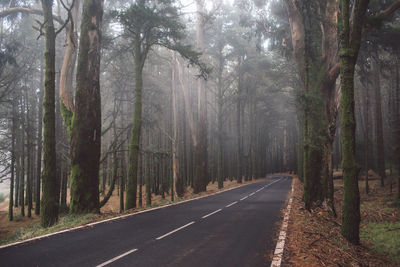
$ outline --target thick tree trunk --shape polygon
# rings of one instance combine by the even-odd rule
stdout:
[[[44,227],[48,227],[57,222],[59,209],[57,195],[56,166],[56,152],[55,129],[55,41],[56,37],[54,28],[52,10],[53,4],[53,0],[42,0],[42,5],[45,24],[45,37],[46,41],[45,62],[45,83],[43,107],[44,111],[43,120],[43,162],[42,181],[43,187],[41,203],[41,225]]]
[[[61,113],[64,121],[67,127],[68,134],[70,135],[71,130],[72,116],[75,108],[74,104],[73,89],[73,80],[76,63],[77,56],[78,36],[77,32],[78,18],[79,9],[81,0],[74,0],[74,5],[71,11],[71,21],[66,27],[65,53],[64,55],[63,62],[60,74],[60,101]]]
[[[101,143],[101,109],[100,86],[100,60],[101,38],[101,30],[103,11],[103,0],[85,0],[83,6],[77,73],[77,84],[76,93],[75,110],[72,122],[71,137],[71,194],[70,213],[78,213],[99,212],[99,166]]]
[[[358,178],[359,170],[355,161],[355,149],[356,144],[355,137],[355,129],[356,125],[354,109],[354,72],[360,46],[362,30],[366,11],[369,1],[367,0],[356,0],[354,4],[352,17],[350,14],[350,0],[341,0],[342,14],[342,27],[340,35],[340,61],[341,65],[340,70],[342,91],[341,102],[342,113],[341,124],[342,161],[344,188],[342,211],[342,224],[341,231],[343,236],[350,242],[354,244],[359,244],[360,205],[360,200],[358,184]],[[352,18],[352,23],[350,26],[350,18]]]
[[[129,150],[129,162],[128,179],[126,197],[126,209],[131,209],[136,207],[137,189],[138,161],[139,163],[139,150],[141,133],[142,119],[142,103],[143,73],[143,66],[141,54],[139,41],[139,37],[137,37],[135,47],[135,98],[133,120],[133,125],[130,139]]]

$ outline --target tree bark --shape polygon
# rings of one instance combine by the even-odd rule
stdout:
[[[139,41],[141,37],[136,37],[134,52],[135,58],[135,98],[133,120],[133,125],[130,139],[129,150],[129,159],[128,180],[126,196],[126,209],[131,209],[136,207],[137,191],[137,177],[138,173],[139,151],[141,133],[142,119],[142,100],[143,78],[143,72],[142,53]]]
[[[386,178],[385,171],[385,162],[383,132],[382,110],[381,106],[380,79],[380,68],[379,63],[377,58],[372,58],[372,67],[374,79],[373,85],[374,83],[375,109],[375,130],[376,142],[375,140],[376,148],[377,172],[380,177],[381,187],[385,186],[384,185],[384,179]]]
[[[14,197],[13,199],[14,194],[14,190],[15,160],[15,149],[16,129],[16,109],[15,100],[14,98],[13,102],[12,125],[12,130],[11,128],[12,133],[11,148],[11,170],[10,185],[9,204],[9,208],[8,217],[9,221],[13,221],[13,213]]]
[[[177,95],[176,90],[177,92],[176,75],[176,64],[175,66],[176,59],[176,55],[173,51],[172,64],[173,64],[172,71],[172,112],[173,126],[172,149],[172,154],[173,176],[173,185],[175,194],[179,197],[183,197],[184,193],[184,186],[180,172],[180,167],[178,153],[179,146],[178,137],[178,118],[177,99]]]
[[[101,109],[100,86],[100,61],[101,39],[101,30],[103,11],[103,0],[85,0],[83,4],[81,31],[79,49],[77,73],[77,83],[75,103],[75,110],[72,122],[71,137],[71,194],[70,213],[78,213],[99,212],[99,166],[101,143]]]
[[[72,119],[72,116],[75,108],[74,103],[73,92],[74,94],[73,85],[73,76],[74,74],[77,56],[78,37],[77,30],[77,23],[80,4],[80,0],[74,0],[74,5],[71,11],[71,21],[66,27],[65,53],[60,74],[60,97],[61,113],[67,127],[68,134],[70,135]]]
[[[340,70],[342,91],[341,102],[342,114],[341,125],[342,133],[341,137],[342,149],[342,161],[344,188],[342,211],[342,220],[341,233],[348,241],[354,244],[359,244],[360,205],[360,200],[358,184],[358,178],[359,170],[355,161],[355,148],[356,144],[355,137],[355,129],[356,125],[354,109],[354,72],[360,46],[361,38],[361,32],[363,27],[365,14],[368,6],[369,0],[356,0],[353,7],[353,13],[350,17],[350,0],[341,0],[342,14],[342,27],[340,35],[340,62],[341,66]],[[350,18],[352,18],[352,22],[350,25]]]
[[[195,193],[206,191],[206,187],[208,182],[207,150],[207,97],[204,79],[198,79],[198,109],[197,132],[197,142],[194,143],[195,163],[195,175],[193,187]],[[200,52],[204,52],[204,33],[205,21],[204,0],[196,0],[197,12],[197,22],[196,26],[197,42],[197,48]]]
[[[53,21],[53,16],[52,12],[53,2],[52,0],[41,0],[43,10],[45,25],[45,35],[46,49],[44,57],[45,57],[45,83],[43,107],[44,114],[43,117],[43,164],[42,179],[43,187],[41,203],[41,224],[43,227],[47,227],[51,226],[57,222],[59,209],[58,205],[57,192],[56,169],[56,152],[55,129],[55,44],[56,36]]]

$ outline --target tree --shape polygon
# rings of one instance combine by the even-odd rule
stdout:
[[[179,41],[183,39],[185,26],[180,21],[179,15],[174,5],[174,1],[169,0],[155,1],[138,0],[126,10],[119,13],[118,17],[125,30],[124,35],[131,43],[133,48],[135,75],[135,98],[133,118],[133,125],[130,139],[129,150],[129,167],[126,200],[126,209],[136,208],[138,167],[139,155],[139,148],[142,124],[142,101],[143,79],[143,69],[149,52],[153,46],[161,46],[171,50],[175,50],[185,58],[189,60],[191,64],[195,64],[199,66],[203,76],[208,72],[205,66],[199,62],[199,54],[191,50],[189,46],[182,45]]]
[[[58,221],[58,207],[56,172],[56,151],[55,128],[55,46],[56,34],[53,22],[53,17],[52,12],[53,4],[53,0],[41,0],[43,10],[46,48],[45,55],[45,80],[44,99],[43,103],[44,107],[43,122],[43,168],[42,175],[43,191],[41,203],[41,224],[44,228],[51,226]]]
[[[83,4],[82,17],[77,70],[77,79],[75,103],[75,111],[72,118],[71,135],[71,194],[70,213],[76,213],[99,212],[99,167],[101,140],[101,115],[100,82],[100,58],[101,40],[102,34],[101,30],[103,13],[103,0],[85,0]]]
[[[286,0],[294,55],[304,87],[304,93],[300,96],[300,101],[303,108],[303,128],[304,146],[303,150],[304,166],[304,193],[303,198],[306,208],[310,209],[314,202],[321,202],[327,199],[333,213],[335,213],[333,204],[332,147],[336,130],[336,117],[338,109],[339,95],[335,83],[339,73],[337,37],[337,12],[338,0],[316,1],[298,1]]]

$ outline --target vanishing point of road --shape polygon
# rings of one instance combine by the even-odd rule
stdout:
[[[72,266],[76,267],[87,266],[122,266],[157,267],[162,266],[197,267],[270,266],[269,256],[274,250],[281,217],[281,212],[291,185],[291,177],[283,176],[272,176],[272,179],[250,184],[231,190],[207,197],[138,214],[76,230],[13,246],[0,249],[0,266],[10,267],[15,266]]]

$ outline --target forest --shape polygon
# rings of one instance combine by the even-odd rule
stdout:
[[[339,217],[342,237],[354,245],[360,244],[360,193],[373,194],[372,179],[377,179],[380,187],[390,186],[390,195],[398,209],[400,205],[400,14],[399,0],[141,0],[40,0],[0,0],[0,201],[10,223],[23,217],[38,218],[41,228],[53,227],[64,217],[104,213],[103,207],[112,205],[112,217],[153,206],[156,199],[169,203],[180,202],[188,194],[203,194],[212,184],[219,191],[229,184],[242,184],[264,179],[268,174],[281,173],[297,175],[302,187],[302,206],[310,212],[316,208],[323,208],[333,218]],[[343,182],[343,193],[339,210],[335,202],[335,183],[338,179]]]

